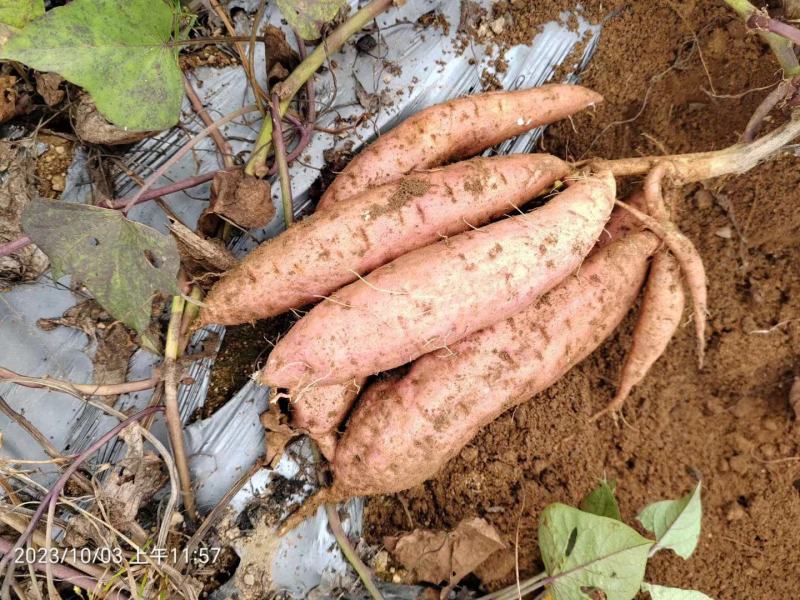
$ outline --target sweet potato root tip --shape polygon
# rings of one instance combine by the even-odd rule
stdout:
[[[325,210],[374,186],[395,180],[412,171],[435,167],[476,154],[500,142],[535,128],[567,117],[579,111],[602,102],[602,96],[579,85],[551,84],[535,88],[506,92],[494,92],[456,99],[422,110],[376,140],[353,159],[327,189],[318,203],[317,210]]]
[[[615,396],[605,408],[593,416],[590,420],[594,421],[604,414],[615,414],[619,412],[633,388],[640,383],[655,362],[663,353],[681,321],[685,304],[685,297],[681,280],[680,267],[675,258],[666,251],[661,250],[653,259],[639,315],[635,326],[632,343],[621,372],[619,385]]]
[[[631,212],[649,229],[661,237],[680,265],[693,303],[693,312],[698,349],[698,368],[702,369],[704,365],[705,349],[705,327],[708,316],[707,299],[707,280],[703,262],[693,243],[674,226],[671,222],[661,223],[652,217],[618,200],[617,204],[624,207]]]
[[[664,222],[669,220],[669,212],[666,206],[663,195],[663,179],[674,171],[674,167],[669,162],[661,162],[654,167],[648,174],[644,183],[644,195],[646,203],[645,212],[659,221]]]

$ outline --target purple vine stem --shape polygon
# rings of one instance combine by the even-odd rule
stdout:
[[[0,573],[4,572],[8,566],[14,553],[26,543],[34,531],[46,509],[54,510],[61,492],[69,479],[77,470],[84,461],[131,424],[156,412],[164,411],[164,406],[153,406],[144,409],[122,421],[92,444],[85,451],[81,452],[59,478],[42,500],[32,516],[28,525],[12,547],[5,554],[0,562]],[[14,564],[10,565],[10,572],[5,575],[9,578],[13,572]]]
[[[770,17],[760,13],[753,13],[747,20],[746,24],[749,28],[770,32],[785,38],[797,45],[800,45],[800,30],[789,24],[779,20]]]

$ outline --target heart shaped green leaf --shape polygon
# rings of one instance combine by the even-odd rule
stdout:
[[[649,593],[652,600],[712,600],[709,596],[699,591],[661,586],[644,582],[641,587],[642,591]]]
[[[0,0],[0,23],[8,25],[17,28],[22,28],[30,21],[44,14],[45,12],[44,0]]]
[[[136,131],[168,129],[178,121],[183,93],[182,74],[178,65],[176,49],[170,44],[175,20],[174,11],[164,0],[74,0],[67,5],[53,9],[12,35],[0,50],[0,59],[15,60],[41,71],[52,71],[87,90],[104,116],[118,127]]]
[[[646,529],[655,534],[657,540],[651,552],[654,553],[662,549],[671,549],[684,559],[688,559],[694,551],[698,543],[701,529],[702,512],[701,499],[701,485],[699,481],[697,485],[689,494],[680,499],[660,501],[649,505],[643,509],[637,518]]]
[[[621,516],[618,504],[615,495],[615,488],[616,486],[614,481],[608,481],[604,479],[597,488],[587,495],[581,502],[580,509],[593,514],[610,518],[621,521]]]
[[[649,551],[654,542],[641,536],[633,529],[618,520],[591,514],[562,504],[555,503],[547,507],[542,515],[539,528],[539,544],[548,577],[548,583],[553,600],[584,600],[591,597],[585,592],[591,589],[601,589],[607,600],[631,600],[641,587]]]
[[[334,19],[340,9],[347,5],[347,0],[276,0],[279,10],[290,26],[297,31],[300,36],[307,40],[317,39],[320,34],[320,29],[322,25]]]
[[[141,333],[147,329],[151,319],[152,298],[156,293],[179,294],[177,275],[180,264],[179,255],[174,240],[144,225],[126,219],[119,211],[91,206],[38,199],[30,202],[22,216],[22,228],[50,259],[54,275],[57,279],[67,272],[83,283],[104,309],[125,324]]]

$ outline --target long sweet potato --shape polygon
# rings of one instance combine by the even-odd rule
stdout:
[[[363,192],[373,186],[395,180],[414,170],[439,166],[449,162],[474,155],[504,140],[543,125],[565,118],[578,111],[602,101],[602,96],[588,89],[574,85],[552,84],[535,88],[510,92],[495,92],[460,98],[422,110],[379,138],[354,158],[328,188],[319,201],[318,209],[326,209],[344,200]]]
[[[349,285],[310,310],[274,348],[261,375],[264,384],[292,388],[312,384],[339,383],[397,367],[427,353],[446,347],[476,331],[514,314],[574,272],[594,245],[614,205],[615,179],[609,173],[579,179],[544,206],[529,213],[511,217],[409,253]]]
[[[256,249],[217,283],[206,298],[200,318],[201,324],[237,324],[275,315],[320,299],[378,267],[408,252],[485,223],[531,200],[569,173],[568,165],[556,157],[541,154],[472,159],[432,171],[414,173],[398,181],[374,188],[326,211],[319,211]]]
[[[396,492],[418,484],[432,476],[484,426],[510,407],[526,400],[551,385],[596,348],[617,326],[631,307],[641,287],[647,269],[648,257],[658,248],[659,240],[650,233],[639,233],[611,244],[587,260],[580,270],[522,312],[472,335],[453,346],[451,354],[435,352],[418,359],[404,378],[378,395],[368,389],[351,417],[334,459],[334,490],[349,496]]]

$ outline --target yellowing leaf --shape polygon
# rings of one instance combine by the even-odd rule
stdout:
[[[138,131],[166,129],[178,122],[183,94],[182,76],[177,60],[177,53],[171,44],[174,22],[173,10],[165,0],[74,0],[65,6],[54,8],[21,30],[14,33],[0,49],[0,59],[16,60],[40,71],[52,71],[87,90],[104,116],[117,126]]]
[[[694,490],[679,500],[667,500],[654,503],[644,508],[637,518],[645,528],[655,534],[657,541],[653,548],[652,553],[662,549],[671,549],[684,559],[688,559],[696,548],[699,538],[701,529],[702,511],[700,495],[701,485],[699,481]]]
[[[44,0],[0,0],[0,23],[12,26],[18,28],[22,28],[30,21],[44,14],[45,12]]]
[[[594,588],[602,590],[607,600],[631,600],[641,587],[649,551],[654,542],[643,537],[630,527],[617,520],[588,513],[556,502],[543,511],[539,527],[539,544],[548,577],[547,581],[553,600],[584,600],[591,597],[585,592]]]
[[[37,199],[31,202],[23,213],[22,222],[23,229],[50,259],[55,278],[69,273],[84,284],[100,305],[114,317],[139,332],[144,332],[150,323],[153,296],[157,293],[180,294],[176,276],[180,265],[178,252],[174,240],[148,227],[126,219],[119,211],[90,206]]]
[[[319,37],[321,25],[331,21],[342,7],[347,6],[347,0],[276,0],[279,10],[291,27],[297,31],[302,38],[312,40]]]

